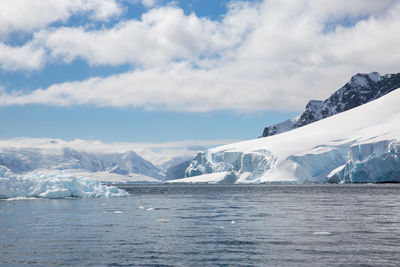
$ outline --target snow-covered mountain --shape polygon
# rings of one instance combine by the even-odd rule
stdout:
[[[381,76],[378,72],[373,72],[369,74],[358,74],[352,77],[350,81],[324,101],[312,100],[306,105],[306,110],[299,116],[293,119],[282,122],[265,128],[261,137],[265,137],[277,134],[291,130],[331,116],[351,109],[376,99],[400,87],[400,74],[389,74]]]
[[[293,182],[297,183],[312,182],[400,182],[400,89],[391,92],[371,102],[293,130],[276,135],[222,146],[199,153],[186,171],[186,179],[176,180],[171,182],[225,182],[248,183],[277,182]],[[360,84],[364,81],[367,85],[382,79],[377,73],[368,75],[356,75],[347,86],[351,88],[353,83]],[[348,94],[344,92],[331,100],[348,98]],[[357,99],[363,98],[364,90]],[[391,79],[390,75],[383,79]]]
[[[136,153],[132,151],[121,153],[99,153],[74,150],[68,147],[60,149],[16,148],[1,149],[0,154],[0,166],[6,167],[16,174],[23,174],[35,171],[46,172],[52,172],[62,170],[85,176],[97,178],[103,181],[140,181],[155,182],[164,179],[164,175],[150,162],[142,158]]]
[[[66,140],[50,138],[35,138],[18,137],[6,140],[0,140],[0,167],[4,166],[11,172],[19,177],[29,175],[33,172],[52,175],[60,171],[66,171],[75,175],[93,178],[101,181],[122,183],[127,182],[146,182],[159,183],[166,179],[175,179],[184,177],[184,172],[189,163],[196,155],[198,151],[204,151],[208,148],[234,142],[234,140],[192,140],[158,143],[125,143],[121,142],[105,143],[98,140]]]

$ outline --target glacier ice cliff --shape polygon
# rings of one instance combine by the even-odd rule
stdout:
[[[336,183],[342,182],[349,183],[364,183],[387,182],[400,182],[400,141],[392,141],[386,140],[375,143],[371,143],[359,144],[351,146],[349,160],[343,165],[331,172],[328,176],[329,182]]]
[[[269,170],[274,164],[276,159],[274,157],[268,150],[259,150],[247,153],[240,152],[220,151],[216,153],[204,152],[200,152],[186,170],[185,177],[189,177],[218,172],[227,172],[230,178],[229,181],[234,182],[256,181],[261,178],[263,174]]]
[[[205,174],[220,173],[224,172],[225,176],[221,177],[220,182],[243,183],[276,182],[292,181],[298,183],[312,182],[317,183],[365,183],[388,182],[400,182],[400,141],[383,140],[373,143],[356,144],[352,142],[332,147],[318,147],[308,152],[288,156],[281,164],[277,164],[277,157],[267,150],[262,150],[246,153],[241,152],[219,151],[217,153],[201,152],[189,166],[185,172],[185,176],[194,178],[198,176],[201,181],[206,182],[200,177]],[[274,178],[275,174],[277,179],[263,179],[266,178]],[[282,176],[281,172],[286,173]]]

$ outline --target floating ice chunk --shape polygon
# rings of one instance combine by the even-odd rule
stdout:
[[[314,232],[311,234],[316,235],[332,235],[332,233],[327,231],[316,231],[318,232]]]
[[[111,197],[129,196],[127,192],[116,187],[103,185],[98,181],[92,178],[88,178],[77,176],[73,174],[65,172],[58,172],[54,174],[46,174],[33,173],[23,176],[16,176],[9,170],[6,167],[0,166],[0,199],[21,198],[58,198],[77,197],[88,198]]]
[[[164,218],[160,218],[155,221],[159,222],[168,223],[172,221],[169,219]]]
[[[172,180],[165,182],[168,183],[204,183],[215,184],[222,183],[229,174],[228,172],[218,172],[220,173],[215,173],[200,175],[198,176],[181,179]]]
[[[148,208],[145,210],[149,211],[153,211],[155,209],[153,208]]]

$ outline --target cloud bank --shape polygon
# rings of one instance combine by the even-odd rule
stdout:
[[[205,112],[219,110],[233,110],[237,112],[252,112],[270,110],[301,110],[310,98],[324,98],[344,84],[354,73],[377,71],[384,73],[398,72],[400,68],[400,55],[398,51],[400,22],[400,2],[389,0],[322,1],[312,0],[286,0],[255,2],[231,1],[226,14],[221,19],[215,20],[186,13],[176,4],[152,7],[156,1],[141,1],[150,8],[138,19],[122,20],[110,27],[95,29],[83,25],[78,27],[48,27],[52,21],[64,20],[74,12],[90,12],[95,20],[103,20],[120,13],[121,8],[119,2],[102,0],[82,1],[64,1],[64,11],[44,21],[38,21],[29,27],[21,23],[16,26],[5,26],[0,31],[4,35],[16,30],[32,31],[32,38],[22,47],[11,47],[4,44],[0,45],[0,65],[4,70],[39,69],[48,61],[58,61],[68,64],[77,59],[83,60],[94,66],[117,66],[123,64],[132,65],[131,70],[125,73],[106,77],[93,77],[84,81],[56,84],[24,94],[15,88],[9,88],[0,95],[0,105],[44,104],[61,106],[86,105],[121,107],[133,106],[146,109],[191,112]],[[73,3],[87,3],[79,11],[73,9]],[[18,58],[31,58],[26,62]]]

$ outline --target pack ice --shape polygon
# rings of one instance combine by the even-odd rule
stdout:
[[[88,198],[111,197],[115,197],[128,196],[127,192],[116,187],[103,185],[98,181],[92,178],[87,178],[76,176],[71,173],[65,172],[59,172],[52,174],[46,174],[33,173],[23,176],[17,176],[4,166],[0,166],[0,199],[21,198],[64,198],[73,197]]]
[[[347,111],[290,131],[267,137],[222,146],[199,153],[186,170],[185,175],[191,179],[175,180],[181,182],[206,182],[209,176],[213,183],[217,177],[221,181],[226,181],[226,176],[229,175],[229,180],[238,183],[289,182],[298,183],[315,182],[319,183],[332,182],[336,183],[393,182],[400,182],[400,90],[398,89],[376,100]],[[221,175],[209,175],[218,173]]]

